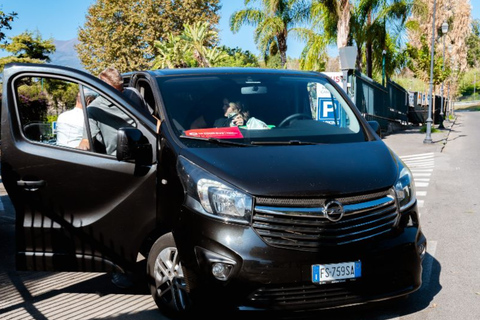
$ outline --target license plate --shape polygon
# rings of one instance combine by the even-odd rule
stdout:
[[[315,283],[322,284],[340,282],[356,279],[361,277],[361,261],[356,261],[354,262],[347,262],[330,264],[316,265],[312,265],[312,282]]]

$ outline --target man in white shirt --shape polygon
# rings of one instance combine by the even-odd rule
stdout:
[[[65,146],[75,148],[78,146],[83,137],[84,125],[84,115],[81,100],[80,94],[78,93],[75,107],[72,109],[64,112],[59,115],[57,121],[57,145]]]

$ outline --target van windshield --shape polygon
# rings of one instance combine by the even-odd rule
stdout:
[[[158,80],[169,124],[184,143],[191,143],[187,140],[196,140],[215,141],[219,144],[228,145],[219,141],[228,140],[237,144],[258,145],[305,144],[328,143],[341,143],[365,141],[366,137],[357,116],[333,85],[322,77],[294,75],[266,74],[236,74],[212,74],[158,77]]]

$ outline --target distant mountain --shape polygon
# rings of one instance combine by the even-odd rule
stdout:
[[[59,40],[54,40],[54,44],[56,47],[56,52],[50,56],[51,60],[51,64],[71,67],[82,70],[85,70],[81,63],[74,46],[80,42],[76,38],[69,40],[65,41]]]

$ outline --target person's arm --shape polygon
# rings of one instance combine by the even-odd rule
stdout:
[[[85,150],[90,150],[90,146],[88,138],[83,138],[80,142],[78,146],[77,147],[78,149]]]

